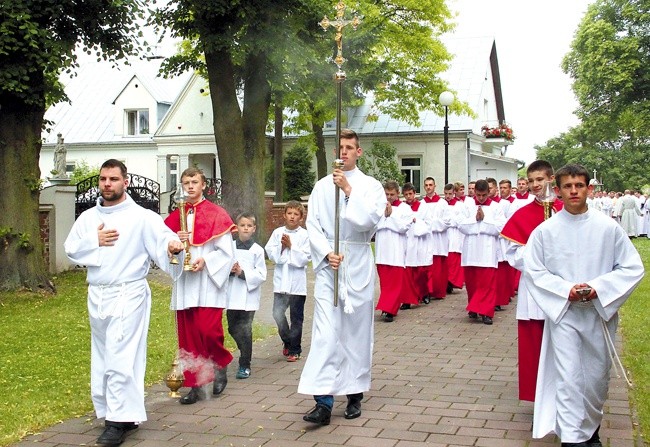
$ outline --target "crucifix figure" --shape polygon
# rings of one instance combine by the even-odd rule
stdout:
[[[356,14],[352,20],[346,20],[344,17],[346,6],[343,1],[339,1],[336,7],[336,18],[334,21],[330,21],[326,15],[319,24],[325,31],[332,25],[336,30],[335,39],[337,46],[337,55],[334,60],[340,70],[342,65],[345,61],[342,54],[342,44],[343,30],[346,25],[351,24],[355,31],[360,22],[359,18]]]

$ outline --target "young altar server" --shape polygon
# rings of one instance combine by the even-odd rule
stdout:
[[[96,206],[83,212],[75,222],[64,244],[65,252],[73,262],[87,267],[88,307],[91,335],[91,395],[97,418],[105,418],[105,429],[96,441],[97,445],[119,445],[124,441],[126,434],[147,419],[144,402],[144,383],[146,360],[146,346],[151,306],[151,293],[146,279],[152,259],[162,270],[169,272],[171,254],[181,252],[183,247],[177,235],[165,226],[160,216],[137,205],[125,191],[129,183],[126,166],[118,160],[110,159],[102,164],[99,175],[99,196]]]
[[[614,339],[618,321],[618,311],[642,279],[644,270],[641,258],[621,226],[598,211],[588,210],[586,202],[587,194],[593,187],[589,183],[589,172],[580,165],[567,165],[556,171],[557,193],[564,203],[564,209],[537,227],[530,236],[524,256],[524,274],[530,286],[531,294],[544,313],[546,318],[534,412],[533,437],[539,438],[554,432],[560,439],[563,447],[600,446],[599,431],[608,390],[610,369],[616,353]]]
[[[497,264],[499,238],[499,233],[505,222],[502,207],[488,197],[489,189],[487,181],[479,179],[475,184],[475,192],[474,201],[466,204],[467,210],[466,218],[460,222],[458,228],[465,236],[461,260],[464,270],[468,299],[467,311],[470,318],[475,319],[480,316],[484,324],[489,325],[493,323],[496,296]]]
[[[421,201],[417,199],[415,187],[412,183],[408,182],[403,185],[402,190],[406,206],[410,207],[413,212],[412,224],[407,232],[406,255],[405,261],[407,273],[409,276],[404,288],[402,309],[407,309],[422,302],[429,304],[428,288],[429,273],[432,263],[431,234],[431,210]]]
[[[202,387],[212,382],[212,395],[221,395],[227,384],[227,366],[232,360],[232,354],[224,347],[224,332],[222,322],[222,315],[227,302],[227,288],[230,271],[235,259],[231,233],[235,227],[228,213],[221,207],[205,199],[203,192],[206,186],[206,180],[202,170],[191,166],[181,174],[181,185],[186,195],[187,232],[181,231],[179,208],[175,210],[165,219],[166,225],[175,231],[183,242],[189,241],[192,271],[185,271],[179,266],[180,277],[175,281],[172,293],[171,308],[176,314],[180,359],[184,374],[184,386],[192,389],[180,399],[180,404],[192,404],[207,397]]]
[[[534,401],[544,322],[544,315],[542,311],[536,304],[528,289],[524,278],[520,276],[516,313],[518,333],[518,356],[519,400]],[[538,197],[542,192],[546,183],[554,180],[552,165],[544,160],[536,160],[529,165],[527,174],[535,199],[515,212],[505,225],[501,233],[504,244],[506,258],[511,266],[519,272],[523,271],[523,253],[531,233],[540,224],[545,220],[544,205]],[[553,215],[562,209],[562,202],[556,198],[551,207]]]
[[[291,200],[285,204],[283,216],[286,224],[275,229],[266,244],[265,250],[270,260],[275,263],[273,282],[274,300],[272,313],[278,328],[278,333],[283,343],[283,354],[289,362],[294,362],[300,359],[302,351],[301,344],[307,288],[306,272],[310,257],[310,248],[307,230],[300,225],[304,217],[305,208],[299,201]],[[288,308],[290,317],[288,322],[286,314]]]
[[[335,395],[347,395],[347,403],[344,416],[347,420],[360,417],[363,393],[370,389],[373,339],[375,267],[370,243],[378,222],[386,209],[386,198],[382,185],[375,179],[362,173],[355,164],[362,153],[357,134],[350,130],[343,130],[340,135],[340,155],[344,167],[319,180],[312,191],[308,205],[307,228],[311,245],[312,261],[315,272],[314,309],[311,348],[301,375],[297,392],[313,395],[316,405],[302,418],[307,422],[324,425],[329,424]],[[334,248],[334,235],[336,210],[334,204],[335,188],[340,188],[340,252],[336,254]],[[335,308],[333,301],[334,269],[339,271],[339,303]]]
[[[427,277],[428,297],[435,300],[444,299],[447,293],[448,279],[448,271],[447,260],[449,249],[448,229],[451,225],[451,217],[448,203],[435,192],[436,185],[434,177],[427,177],[424,182],[425,195],[423,199],[424,205],[429,208],[429,219],[431,234],[429,241],[432,260]]]
[[[267,273],[264,249],[253,240],[256,230],[256,219],[253,213],[245,212],[236,217],[237,234],[234,241],[235,249],[235,262],[231,269],[228,290],[227,315],[228,331],[235,341],[240,352],[238,372],[236,374],[236,379],[246,379],[250,377],[251,373],[252,350],[253,344],[252,330],[254,316],[260,305],[261,293],[261,286],[266,279]]]
[[[376,308],[381,311],[385,322],[392,322],[397,314],[401,304],[404,287],[408,280],[405,266],[406,246],[406,233],[412,223],[414,212],[399,199],[399,184],[394,181],[388,181],[383,185],[386,197],[386,207],[384,213],[377,226],[377,231],[375,235],[375,259],[380,285],[380,294]]]

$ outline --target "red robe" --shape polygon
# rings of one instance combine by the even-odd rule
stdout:
[[[409,278],[407,274],[406,270],[403,266],[399,266],[380,264],[376,264],[377,271],[380,283],[380,295],[377,304],[376,309],[392,315],[397,315],[400,306],[402,302],[402,297],[405,289],[408,285]],[[404,203],[398,200],[390,204],[394,207]]]
[[[447,256],[433,255],[432,263],[428,271],[428,294],[434,299],[442,299],[446,297],[446,293],[448,278]],[[431,197],[425,196],[423,200],[427,203],[436,203],[442,199],[438,194],[435,194]]]
[[[520,400],[534,401],[544,325],[544,320],[532,320],[518,320],[519,396]],[[539,200],[535,200],[518,210],[513,214],[504,227],[501,233],[503,237],[520,245],[526,245],[532,231],[544,221],[544,205]],[[553,209],[556,213],[562,209],[563,203],[557,198],[553,204]]]
[[[224,346],[224,332],[222,322],[223,309],[214,307],[194,307],[177,311],[177,328],[179,348],[182,353],[189,353],[184,360],[193,363],[184,369],[184,386],[189,387],[202,386],[214,380],[214,367],[225,368],[232,360],[232,354]],[[230,238],[229,233],[236,228],[226,211],[206,199],[195,204],[186,203],[186,213],[194,213],[194,227],[190,237],[190,244],[194,246],[203,245],[211,240],[225,235]],[[180,210],[176,208],[165,220],[165,224],[171,229],[176,232],[180,231]]]

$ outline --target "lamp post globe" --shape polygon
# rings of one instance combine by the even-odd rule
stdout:
[[[454,99],[454,94],[448,91],[443,91],[439,96],[439,103],[445,107],[445,113],[444,136],[444,179],[445,185],[449,183],[448,175],[449,169],[448,149],[449,145],[448,136],[448,107],[453,103]]]

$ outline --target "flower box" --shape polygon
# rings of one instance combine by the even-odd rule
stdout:
[[[487,138],[502,138],[511,141],[513,141],[515,138],[514,134],[510,126],[504,123],[499,125],[495,127],[491,127],[485,124],[481,129],[483,136]]]

